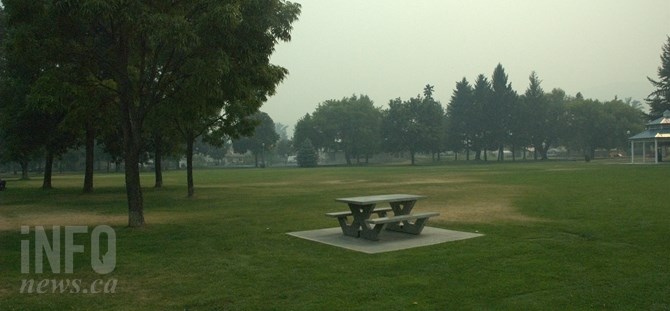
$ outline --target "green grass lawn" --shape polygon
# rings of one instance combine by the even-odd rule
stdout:
[[[144,188],[146,229],[128,229],[123,176],[118,174],[96,175],[94,194],[81,195],[82,175],[61,175],[54,177],[55,190],[41,191],[39,178],[29,181],[10,180],[7,191],[0,192],[0,309],[5,310],[336,310],[452,310],[456,309],[535,310],[670,310],[670,166],[612,164],[597,162],[546,162],[428,166],[339,167],[307,169],[253,169],[201,170],[195,172],[196,198],[187,199],[184,171],[166,172],[164,189]],[[344,210],[346,206],[333,200],[338,197],[406,192],[429,196],[416,204],[415,211],[439,211],[442,215],[428,226],[486,234],[482,237],[395,252],[368,255],[288,236],[287,232],[336,227],[336,220],[324,216],[325,212]],[[108,275],[97,275],[90,266],[89,235],[76,235],[76,243],[85,247],[85,254],[75,254],[73,274],[52,274],[45,262],[45,274],[21,273],[21,240],[34,240],[34,235],[21,235],[20,225],[87,225],[91,228],[104,223],[113,227],[116,233],[116,269]],[[99,280],[118,279],[114,294],[52,293],[19,293],[23,279],[81,279],[83,283]],[[152,185],[153,174],[145,174],[144,185]]]

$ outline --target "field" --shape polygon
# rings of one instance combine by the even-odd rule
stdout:
[[[399,166],[201,170],[195,172],[196,198],[186,199],[185,171],[166,171],[164,189],[144,188],[146,229],[128,229],[123,174],[96,174],[94,194],[81,194],[82,175],[59,175],[54,178],[54,190],[42,191],[39,177],[29,181],[10,180],[7,191],[0,192],[0,310],[474,310],[486,309],[505,310],[670,310],[670,165],[629,165],[595,161],[591,162],[544,162]],[[483,233],[483,237],[401,251],[370,255],[294,238],[285,233],[338,226],[335,220],[324,216],[325,212],[342,210],[345,206],[333,200],[337,197],[387,193],[409,193],[429,196],[416,204],[415,211],[439,211],[442,215],[428,226]],[[21,241],[35,242],[35,234],[21,234],[21,226],[62,226],[75,225],[111,225],[116,235],[116,268],[111,274],[97,275],[91,267],[89,234],[75,235],[75,244],[84,246],[84,253],[74,253],[74,273],[52,273],[45,259],[45,273],[35,273],[31,250],[30,273],[21,273]],[[113,293],[54,292],[21,294],[22,281],[27,280],[81,280],[82,284],[118,280]],[[145,174],[143,184],[152,185],[153,174]]]

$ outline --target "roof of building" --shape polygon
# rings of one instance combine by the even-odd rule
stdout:
[[[629,138],[629,140],[643,140],[666,139],[670,139],[670,110],[666,110],[663,114],[663,116],[657,119],[647,123],[646,130],[635,135]]]
[[[647,126],[654,125],[669,125],[670,127],[670,110],[665,110],[662,116],[662,117],[659,118],[648,123],[647,122]]]

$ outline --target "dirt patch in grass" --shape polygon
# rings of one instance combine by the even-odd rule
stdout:
[[[439,221],[472,223],[486,223],[505,222],[509,221],[516,222],[536,222],[545,220],[525,215],[518,211],[514,206],[514,200],[521,195],[526,190],[521,187],[506,186],[486,184],[473,184],[471,185],[465,185],[459,189],[444,193],[429,199],[417,202],[417,210],[438,212],[441,214],[433,219]],[[461,195],[466,192],[469,195]]]
[[[364,180],[360,179],[362,180],[334,180],[320,181],[319,184],[330,185],[353,184],[354,183],[364,183],[368,182],[368,180]]]
[[[19,230],[21,226],[51,226],[98,225],[122,225],[127,224],[127,215],[104,215],[92,213],[85,213],[80,212],[76,213],[40,213],[22,214],[15,217],[10,217],[0,216],[0,230],[5,231]]]
[[[108,215],[93,213],[78,212],[76,213],[49,213],[37,213],[23,214],[10,217],[0,216],[0,231],[19,231],[21,226],[43,226],[47,227],[56,226],[94,226],[98,225],[125,226],[129,223],[127,214],[117,215]],[[201,219],[208,216],[205,214],[192,213],[186,216],[181,213],[159,212],[153,212],[147,215],[145,211],[145,218],[148,224],[160,224],[180,222],[186,222],[196,218]]]
[[[266,182],[244,183],[232,183],[210,184],[195,184],[196,189],[201,188],[205,189],[208,188],[216,188],[214,189],[223,188],[229,188],[252,187],[281,187],[290,186],[296,183],[285,181],[281,182]]]
[[[440,212],[440,215],[434,219],[441,221],[472,223],[493,223],[502,221],[525,222],[534,222],[543,221],[542,219],[536,218],[521,214],[517,211],[507,202],[473,202],[466,204],[449,204],[448,206],[436,207],[427,207],[424,211],[433,211]]]
[[[469,183],[475,181],[475,179],[463,177],[450,177],[448,178],[426,178],[401,180],[395,180],[387,182],[378,182],[370,184],[372,186],[385,186],[389,185],[393,186],[412,185],[426,185],[433,184],[437,185],[441,184],[464,183]]]

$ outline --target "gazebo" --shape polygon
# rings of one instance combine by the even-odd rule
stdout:
[[[659,146],[667,146],[670,142],[670,110],[666,110],[663,114],[663,116],[646,124],[646,130],[629,138],[631,142],[631,163],[635,163],[635,143],[642,143],[642,163],[646,161],[646,143],[653,143],[654,147],[654,163],[658,164],[664,156],[663,148],[659,149]]]

